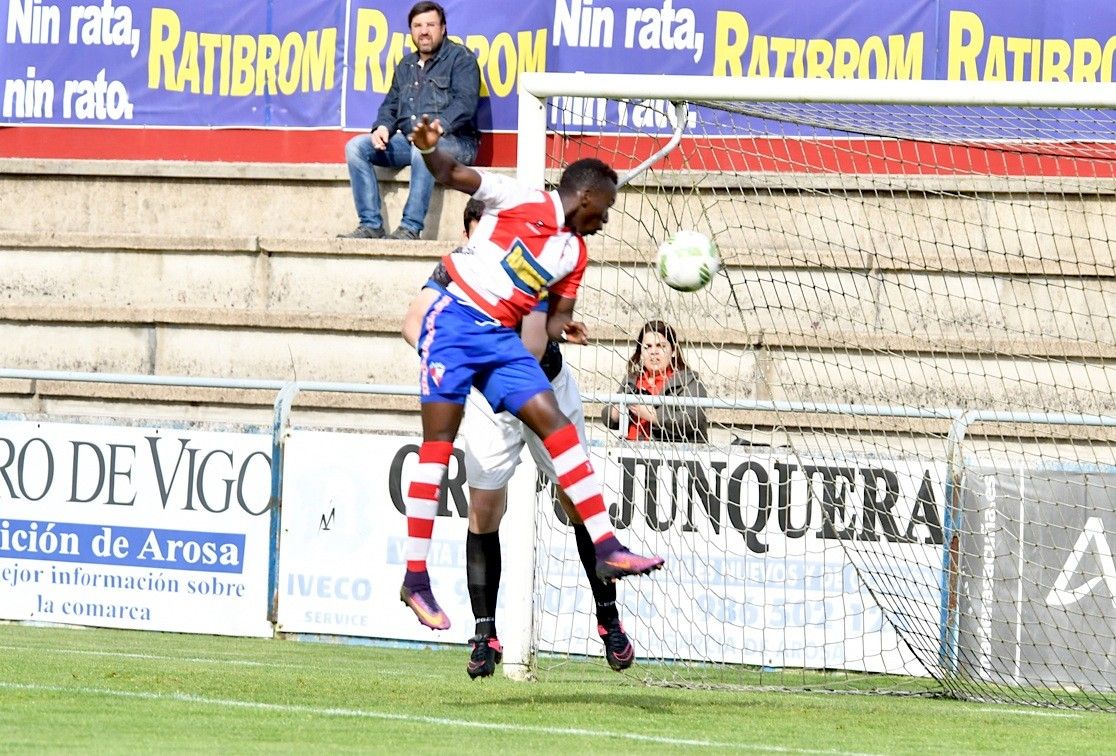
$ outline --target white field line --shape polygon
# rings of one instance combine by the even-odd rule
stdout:
[[[0,689],[113,697],[157,701],[167,701],[291,714],[305,714],[329,717],[363,718],[495,731],[592,738],[608,738],[665,745],[757,751],[771,753],[804,754],[829,754],[835,756],[873,756],[869,754],[834,750],[799,749],[752,742],[734,742],[666,737],[614,731],[495,723],[334,707],[320,707],[203,697],[184,693],[164,693],[144,691],[127,691],[87,687],[28,684],[0,681]]]
[[[34,651],[39,653],[95,656],[160,661],[170,661],[186,663],[203,664],[235,665],[279,669],[318,669],[321,665],[311,664],[298,664],[257,661],[224,657],[217,658],[209,657],[185,657],[170,655],[147,654],[86,649],[70,649],[0,644],[0,651]],[[377,670],[377,676],[401,676],[405,675],[409,678],[435,678],[433,674],[419,674],[412,671],[389,671]]]
[[[1083,718],[1082,714],[1067,712],[1059,712],[1037,709],[1024,709],[992,707],[973,708],[971,711],[982,713],[1003,714],[1025,716],[1064,718]]]
[[[986,713],[1016,716],[1032,716],[1062,718],[1084,718],[1086,714],[1064,711],[1054,711],[1039,708],[1029,709],[1017,708],[1006,706],[965,707],[957,709],[957,713]],[[833,694],[816,693],[795,693],[794,696],[811,697],[821,700],[830,699]],[[956,703],[965,704],[963,700]]]
[[[286,668],[307,668],[312,665],[298,665],[229,658],[183,657],[178,656],[95,650],[89,649],[69,649],[34,646],[6,645],[0,644],[0,650],[33,651],[40,653],[98,656],[134,659],[194,663]]]

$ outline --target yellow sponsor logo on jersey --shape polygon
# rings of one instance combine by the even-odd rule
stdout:
[[[537,295],[540,290],[544,288],[550,279],[550,275],[539,263],[521,241],[516,240],[503,261],[503,267],[517,288],[527,293]]]

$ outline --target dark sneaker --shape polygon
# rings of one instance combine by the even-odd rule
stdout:
[[[429,585],[410,587],[406,583],[400,589],[400,600],[413,611],[421,624],[435,630],[445,630],[451,626],[450,620],[434,598]]]
[[[634,649],[618,618],[605,624],[598,625],[597,629],[605,648],[605,654],[607,662],[612,669],[619,672],[631,667],[635,660]]]
[[[393,240],[404,240],[411,241],[419,239],[419,233],[404,226],[401,225],[397,228],[389,235],[386,238]]]
[[[354,231],[344,234],[339,234],[337,238],[366,239],[380,239],[385,238],[385,232],[383,228],[376,228],[364,225],[358,225]]]
[[[467,668],[467,672],[470,678],[475,679],[479,677],[488,677],[493,675],[497,664],[502,663],[502,646],[499,640],[493,637],[483,637],[478,635],[472,638],[469,643],[472,648],[470,659]]]
[[[665,559],[657,556],[646,557],[633,553],[626,548],[621,547],[597,559],[596,574],[603,582],[613,582],[627,576],[640,575],[662,568]]]

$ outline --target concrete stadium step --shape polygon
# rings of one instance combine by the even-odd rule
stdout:
[[[727,271],[700,300],[710,311],[695,321],[693,297],[665,289],[656,278],[649,251],[602,237],[590,240],[592,264],[578,308],[594,335],[592,348],[565,350],[585,391],[612,393],[630,352],[634,313],[684,324],[691,362],[707,365],[732,364],[736,369],[702,375],[712,393],[727,397],[935,406],[996,403],[1030,374],[1057,374],[1057,385],[1113,385],[1116,348],[1106,304],[1116,294],[1113,267],[1099,260],[1055,261],[994,253],[942,256],[935,249],[922,256],[872,255],[856,249],[799,250],[723,247]],[[450,243],[340,240],[327,236],[104,234],[50,230],[0,233],[0,364],[5,367],[130,373],[414,384],[418,360],[397,334],[406,305]],[[272,396],[236,391],[122,388],[42,381],[36,387],[0,387],[20,407],[89,410],[106,407],[219,416],[221,407],[265,423]],[[299,403],[326,418],[367,413],[413,428],[418,403],[404,399],[306,396]],[[1050,292],[1094,302],[1095,317],[1061,317]],[[715,412],[712,418],[734,423],[765,422],[763,413]],[[1070,398],[1081,411],[1109,411],[1099,393]],[[1034,406],[1054,406],[1049,396],[1019,398]],[[814,417],[809,421],[836,428],[838,420]]]
[[[410,299],[448,246],[445,242],[404,242],[295,237],[236,237],[62,233],[8,233],[0,237],[5,274],[0,281],[0,297],[9,318],[27,322],[111,322],[120,325],[207,325],[281,330],[395,332]],[[718,346],[842,348],[850,344],[876,350],[1107,358],[1113,330],[1105,304],[1116,294],[1116,280],[1098,276],[1093,266],[1061,264],[1057,279],[1043,266],[1015,258],[984,256],[971,271],[949,261],[900,261],[837,249],[826,255],[725,248],[726,271],[700,300],[709,310],[692,340]],[[579,304],[579,316],[590,322],[598,339],[623,341],[633,311],[660,315],[678,323],[694,319],[693,297],[664,288],[643,252],[605,239],[591,240],[592,262]],[[1095,301],[1095,318],[1059,317],[1050,292]],[[1008,285],[994,276],[1014,277]]]
[[[357,224],[347,170],[340,154],[336,164],[197,163],[173,161],[131,161],[0,159],[0,195],[5,197],[5,211],[0,218],[0,230],[114,233],[121,231],[177,233],[187,235],[300,235],[330,237],[351,231]],[[455,240],[460,235],[462,213],[467,197],[458,192],[435,187],[423,238]],[[409,187],[410,168],[396,170],[378,169],[386,224],[390,231],[398,225]]]
[[[1015,177],[728,174],[664,170],[642,175],[621,191],[609,229],[613,236],[649,247],[648,235],[664,225],[708,229],[726,246],[780,253],[790,245],[802,246],[806,261],[831,249],[871,250],[877,263],[892,254],[898,261],[923,259],[944,269],[955,255],[966,266],[979,266],[983,257],[999,255],[1050,270],[1057,260],[1095,268],[1095,275],[1111,275],[1114,254],[1107,225],[1115,213],[1116,187],[1103,180],[1045,178],[1033,183]],[[175,161],[115,161],[0,158],[0,194],[6,201],[0,231],[120,232],[226,236],[304,236],[328,238],[355,228],[356,218],[342,154],[332,164],[195,163]],[[424,238],[455,242],[461,233],[461,212],[467,199],[462,193],[435,187]],[[388,229],[397,226],[409,185],[409,169],[379,171]],[[487,169],[511,175],[511,169]]]

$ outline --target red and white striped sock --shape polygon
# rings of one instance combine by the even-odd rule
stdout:
[[[604,505],[601,485],[581,444],[574,425],[569,424],[544,439],[544,445],[554,462],[559,484],[572,501],[592,540],[598,555],[610,553],[620,546],[611,525],[610,519]]]
[[[433,527],[437,511],[440,490],[453,450],[453,444],[449,442],[424,441],[420,447],[418,465],[408,489],[405,501],[408,535],[406,550],[407,571],[412,572],[427,572],[426,560],[430,549]]]

